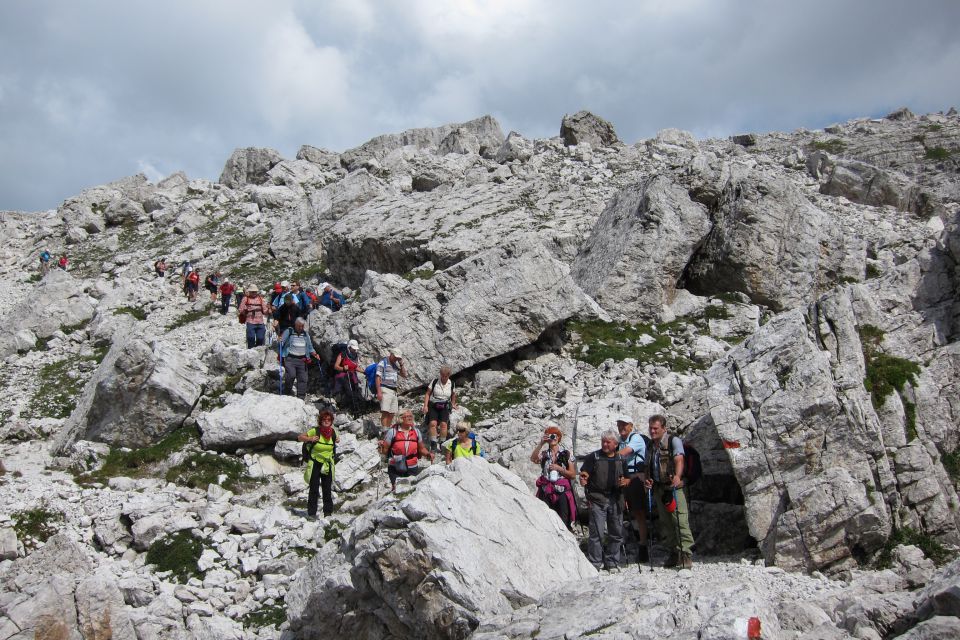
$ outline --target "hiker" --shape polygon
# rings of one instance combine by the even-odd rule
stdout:
[[[287,280],[280,282],[274,282],[270,302],[271,306],[275,310],[282,306],[284,301],[284,295],[288,292],[289,288]]]
[[[304,328],[306,323],[303,318],[297,317],[293,327],[286,329],[281,336],[279,342],[279,355],[284,371],[284,395],[289,395],[296,378],[297,397],[305,401],[308,380],[307,367],[311,362],[309,358],[317,360],[320,358],[314,349],[309,335]]]
[[[40,269],[41,275],[45,275],[49,272],[50,264],[52,257],[48,250],[44,249],[39,255]]]
[[[439,429],[440,441],[446,441],[448,437],[448,426],[451,410],[457,409],[454,383],[451,377],[451,366],[443,365],[440,369],[438,378],[434,379],[427,387],[423,405],[423,412],[428,422],[428,440],[431,448],[440,451],[437,438]]]
[[[58,267],[66,272],[69,262],[66,253],[62,253],[58,261]]]
[[[383,439],[379,445],[381,454],[386,455],[388,463],[387,469],[392,491],[396,489],[396,478],[415,476],[420,472],[419,463],[419,458],[424,457],[434,461],[434,454],[428,451],[423,442],[422,435],[416,427],[413,412],[405,409],[400,415],[400,423],[388,429]]]
[[[478,456],[485,457],[477,441],[476,434],[471,431],[472,423],[465,421],[461,421],[456,428],[456,437],[445,443],[444,447],[446,450],[445,455],[447,464],[451,464],[456,458]]]
[[[646,487],[653,490],[653,501],[656,506],[659,520],[661,538],[670,553],[664,567],[692,568],[692,552],[693,538],[689,523],[689,514],[683,476],[686,461],[682,440],[666,431],[667,419],[662,414],[649,417],[649,428],[651,443],[646,466]]]
[[[626,475],[631,480],[624,492],[628,509],[632,514],[637,525],[639,541],[638,562],[642,563],[649,560],[649,550],[647,546],[647,490],[644,482],[645,478],[647,447],[644,436],[634,429],[633,421],[630,416],[624,415],[618,417],[616,423],[620,438],[618,444],[618,453],[626,462]]]
[[[188,259],[182,263],[181,268],[181,285],[185,287],[186,279],[188,274],[194,271],[194,267],[191,261]]]
[[[310,310],[315,310],[319,305],[319,299],[316,293],[315,288],[311,286],[306,288],[303,292],[307,300],[307,305]]]
[[[266,329],[265,322],[270,308],[254,284],[249,284],[246,288],[246,294],[238,307],[238,316],[240,321],[246,325],[246,339],[247,349],[264,345]]]
[[[359,345],[356,340],[352,339],[348,341],[346,349],[338,353],[335,359],[333,367],[335,372],[334,381],[333,395],[345,392],[349,392],[351,396],[357,394],[360,387],[357,371],[359,367]]]
[[[196,300],[197,294],[199,287],[199,273],[197,270],[193,270],[187,274],[185,282],[185,292],[188,300],[192,302]]]
[[[308,457],[304,478],[309,487],[307,507],[307,519],[316,519],[318,496],[322,492],[323,516],[330,516],[333,511],[332,487],[334,479],[334,473],[337,460],[336,445],[340,437],[333,428],[334,416],[330,411],[323,411],[318,417],[318,426],[298,436],[298,441],[307,443]]]
[[[246,285],[244,285],[236,290],[235,290],[234,294],[235,298],[235,304],[238,308],[242,300],[245,295],[246,289]]]
[[[402,358],[402,352],[398,347],[390,350],[388,357],[381,360],[376,367],[375,387],[377,400],[380,404],[381,414],[381,425],[384,430],[389,428],[398,410],[397,388],[400,377],[408,377]]]
[[[224,278],[222,283],[219,288],[219,290],[221,297],[221,314],[226,315],[229,309],[232,297],[236,288],[234,284],[228,278]]]
[[[601,449],[588,455],[583,459],[579,476],[580,485],[584,487],[589,508],[589,534],[587,558],[598,570],[619,571],[621,545],[623,540],[623,525],[622,521],[623,501],[622,491],[631,481],[626,475],[625,461],[617,454],[619,437],[616,432],[609,430],[601,433]],[[606,546],[602,545],[606,535]]]
[[[217,294],[220,284],[220,278],[221,276],[220,271],[214,271],[205,278],[204,287],[210,294],[210,302],[215,304]]]
[[[322,288],[323,293],[321,294],[318,302],[320,306],[324,306],[334,311],[338,311],[345,303],[345,299],[341,292],[336,291],[329,283],[323,283]]]
[[[296,320],[304,316],[292,295],[288,293],[284,297],[280,307],[275,310],[272,315],[274,320],[273,325],[275,331],[279,336],[288,329],[293,327]]]
[[[164,278],[167,270],[166,258],[162,258],[155,262],[154,265],[155,274],[160,278]]]
[[[551,425],[545,429],[542,437],[530,456],[530,461],[541,466],[541,474],[536,481],[536,496],[547,504],[560,518],[566,528],[572,531],[572,524],[576,519],[576,503],[572,483],[576,476],[576,468],[570,452],[561,445],[563,434],[557,426]],[[546,450],[542,449],[547,444]]]
[[[293,281],[290,285],[289,295],[293,297],[299,309],[302,316],[305,317],[309,314],[310,308],[309,303],[309,299],[305,294],[300,285],[300,281]]]

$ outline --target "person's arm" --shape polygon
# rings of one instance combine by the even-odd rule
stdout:
[[[297,440],[301,442],[317,442],[320,438],[316,435],[310,436],[309,431],[306,433],[298,435]]]
[[[381,387],[382,373],[382,360],[377,366],[376,370],[375,379],[376,397],[378,401],[382,401],[382,391]]]
[[[428,386],[425,394],[423,406],[423,413],[426,414],[428,413],[429,403],[432,391],[431,386]]]
[[[576,476],[576,468],[571,456],[571,459],[569,459],[565,470],[561,471],[562,475],[572,482]]]
[[[399,371],[399,376],[404,378],[408,377],[404,359],[400,359],[399,362],[400,366]]]
[[[458,445],[456,442],[452,442],[449,447],[446,448],[445,458],[447,464],[451,464],[453,460],[453,455],[454,447]]]
[[[530,457],[530,461],[536,464],[540,464],[541,455],[541,451],[544,444],[548,442],[547,436],[542,436],[540,441],[537,444]]]
[[[419,456],[429,458],[432,462],[435,458],[434,454],[428,450],[423,441],[422,438],[418,438],[418,445]]]
[[[673,488],[679,489],[684,485],[682,480],[685,461],[685,456],[682,454],[678,454],[674,456],[674,473],[671,484]]]
[[[455,389],[451,379],[451,406],[452,410],[457,410],[457,398]]]
[[[339,372],[346,371],[342,364],[343,360],[343,353],[338,353],[337,357],[334,364],[334,369]]]

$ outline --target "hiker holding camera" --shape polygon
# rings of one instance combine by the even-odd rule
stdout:
[[[323,411],[318,417],[318,426],[297,437],[299,441],[308,445],[308,458],[304,478],[309,486],[307,509],[308,518],[316,519],[319,494],[322,488],[323,516],[330,516],[333,511],[332,487],[335,467],[338,457],[335,447],[340,438],[333,428],[334,416],[330,411]]]
[[[647,470],[645,486],[653,491],[653,500],[657,508],[661,537],[670,554],[664,566],[673,567],[692,568],[692,554],[693,537],[689,524],[689,514],[683,478],[685,463],[684,445],[680,438],[672,435],[666,430],[666,417],[662,415],[654,415],[649,418],[649,431],[652,442],[647,460]]]
[[[580,475],[580,484],[584,487],[589,507],[589,534],[587,558],[598,570],[619,571],[621,549],[623,538],[623,489],[630,484],[625,461],[618,453],[619,435],[611,430],[601,433],[601,448],[583,458]],[[606,535],[606,545],[602,544]]]
[[[572,523],[576,518],[576,504],[571,483],[576,476],[576,469],[569,451],[561,447],[562,433],[557,426],[549,426],[544,432],[542,437],[530,456],[530,461],[541,466],[541,473],[536,482],[537,489],[536,496],[547,504],[559,517],[568,530],[572,530]],[[548,447],[543,450],[544,444]]]

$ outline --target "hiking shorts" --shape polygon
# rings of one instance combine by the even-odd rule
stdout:
[[[382,397],[380,405],[380,410],[384,413],[397,414],[399,411],[399,405],[396,390],[384,387],[381,387]]]
[[[631,513],[636,514],[647,513],[648,507],[648,499],[647,490],[640,475],[636,475],[630,479],[630,483],[624,490],[624,495]]]
[[[449,424],[451,409],[451,402],[449,401],[439,403],[430,402],[428,406],[427,423],[435,421],[439,424],[444,423]]]

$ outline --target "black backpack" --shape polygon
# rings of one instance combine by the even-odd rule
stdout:
[[[301,449],[301,459],[300,464],[302,465],[307,463],[310,458],[313,447],[317,443],[309,442],[303,442]],[[335,463],[339,461],[339,457],[337,451],[337,446],[336,444],[337,434],[335,430],[334,431],[332,456]]]
[[[431,403],[433,398],[435,394],[435,387],[440,379],[434,378],[431,383],[429,388],[431,392]],[[449,380],[451,387],[451,400],[455,391],[455,383],[452,377]]]

